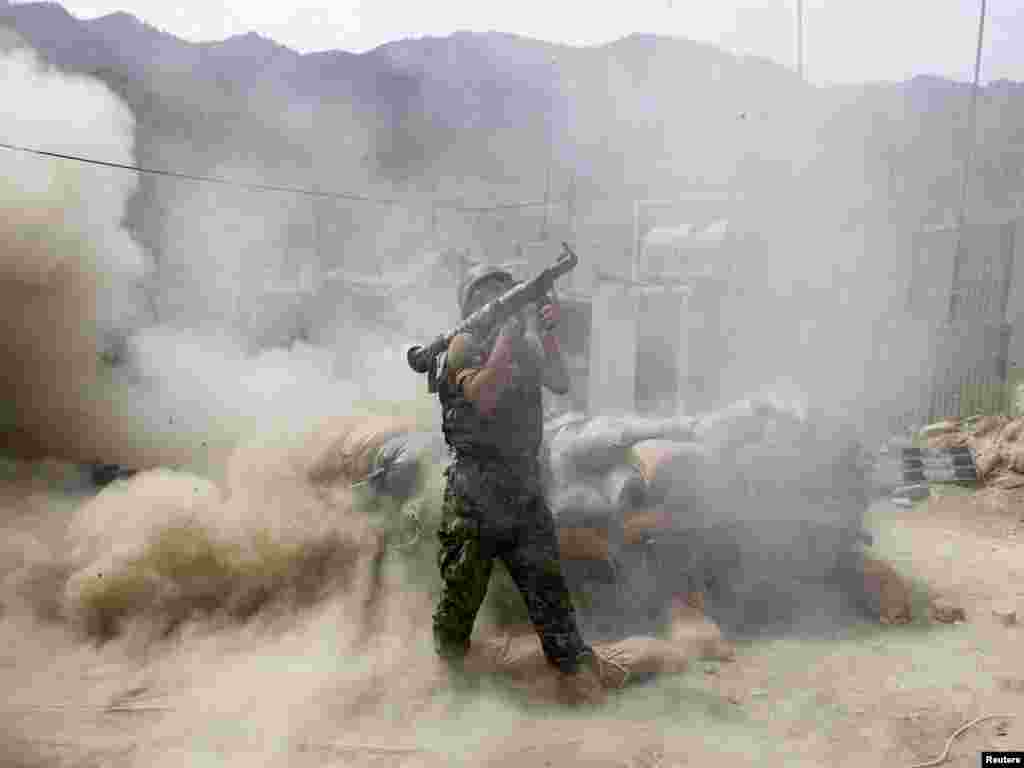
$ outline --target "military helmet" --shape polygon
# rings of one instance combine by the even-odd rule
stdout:
[[[510,283],[514,282],[514,276],[507,270],[499,267],[482,264],[478,264],[468,269],[460,284],[458,294],[459,308],[465,318],[472,292],[487,280],[503,279]]]

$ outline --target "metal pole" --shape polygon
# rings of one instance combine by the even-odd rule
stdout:
[[[543,226],[540,239],[547,240],[549,235],[550,199],[551,175],[554,158],[554,113],[555,97],[554,86],[558,73],[557,69],[558,63],[557,58],[551,57],[552,71],[551,93],[549,99],[547,121],[548,144],[549,154],[545,178],[544,215]]]
[[[547,240],[549,235],[550,194],[551,176],[551,161],[549,155],[549,162],[547,166],[545,180],[544,209],[544,215],[542,229],[540,235],[540,240]]]
[[[324,270],[322,244],[321,211],[322,200],[314,197],[313,204],[314,248],[314,266],[316,274],[314,279],[316,284],[321,283]],[[319,185],[316,188],[319,193]]]
[[[567,221],[569,233],[569,238],[574,243],[576,239],[577,196],[577,178],[574,173],[570,179],[567,204]]]
[[[797,0],[797,68],[800,79],[804,80],[803,44],[803,0]]]
[[[438,197],[440,181],[440,176],[434,182],[432,191],[431,208],[431,216],[430,227],[432,243],[436,246],[438,242],[439,227],[438,216]]]
[[[631,277],[634,282],[638,282],[639,278],[640,266],[639,262],[640,258],[640,222],[641,200],[634,200],[633,211],[633,232],[632,255],[632,266]]]
[[[568,237],[573,246],[577,248],[577,178],[575,172],[570,177],[567,195],[567,221]],[[575,289],[579,284],[579,280],[574,273],[570,273],[566,278],[566,288],[571,291]]]
[[[954,322],[960,307],[960,292],[959,279],[966,253],[963,241],[963,232],[967,214],[968,182],[976,141],[976,115],[980,76],[980,68],[983,45],[986,10],[986,0],[981,0],[974,72],[969,106],[966,142],[961,180],[960,208],[958,218],[958,227],[957,244],[954,256],[953,272],[948,311],[948,322]]]

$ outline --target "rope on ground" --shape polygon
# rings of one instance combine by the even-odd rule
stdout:
[[[399,551],[406,551],[413,548],[419,541],[424,531],[424,526],[420,514],[418,502],[414,501],[407,504],[403,516],[415,526],[415,532],[410,541],[400,544],[393,545],[393,549]]]
[[[123,704],[107,705],[44,704],[40,705],[27,705],[24,709],[4,710],[2,714],[15,714],[49,712],[67,712],[71,711],[90,712],[120,713],[157,712],[170,712],[175,710],[170,705],[154,704]]]
[[[1013,719],[1015,715],[985,715],[974,719],[965,724],[955,731],[949,738],[946,743],[945,748],[940,756],[930,761],[914,764],[909,768],[933,768],[943,763],[947,760],[950,749],[955,739],[975,725],[988,720],[999,719]]]
[[[400,544],[395,544],[392,548],[397,551],[407,551],[413,548],[420,540],[423,528],[419,525],[410,541]]]
[[[309,742],[299,745],[299,752],[308,752],[313,751],[339,753],[343,754],[365,752],[383,754],[405,754],[428,753],[428,749],[417,747],[391,746],[366,744],[330,743],[325,744]]]

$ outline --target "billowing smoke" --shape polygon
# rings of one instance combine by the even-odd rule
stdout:
[[[211,758],[203,746],[186,735],[197,727],[193,703],[209,714],[248,711],[248,743],[267,764],[289,764],[303,734],[327,744],[333,739],[325,714],[351,719],[350,735],[358,735],[357,719],[374,711],[382,677],[401,679],[408,695],[381,737],[392,741],[404,718],[447,706],[431,698],[442,682],[423,634],[431,602],[397,585],[394,567],[379,569],[380,535],[354,507],[344,482],[328,489],[311,483],[308,466],[323,453],[329,466],[346,427],[329,418],[417,397],[419,383],[405,368],[397,329],[353,337],[374,319],[332,314],[304,340],[261,349],[255,334],[223,309],[251,286],[237,284],[246,238],[263,243],[273,228],[250,217],[236,216],[235,241],[226,242],[210,209],[198,220],[205,198],[179,211],[193,218],[179,295],[192,303],[165,323],[154,300],[153,266],[120,223],[137,179],[129,173],[5,151],[0,238],[4,381],[6,454],[30,461],[53,456],[68,462],[113,461],[135,468],[172,465],[194,471],[151,470],[88,500],[88,485],[71,464],[5,460],[0,522],[33,521],[33,532],[7,536],[0,578],[0,632],[14,640],[26,631],[22,613],[44,621],[67,619],[90,637],[121,637],[125,649],[149,652],[169,628],[178,629],[213,602],[218,616],[244,620],[267,608],[256,634],[227,632],[228,644],[292,661],[267,678],[226,660],[232,653],[216,636],[176,655],[173,647],[137,690],[176,697],[175,714],[147,738],[138,765],[182,759],[198,765]],[[29,50],[21,48],[0,60],[1,80],[11,96],[0,130],[11,143],[132,164],[132,115],[108,89],[93,80],[66,77],[48,68]],[[274,617],[330,599],[277,641]],[[14,675],[4,685],[21,706],[31,706],[40,684]],[[432,726],[413,738],[425,748],[461,753],[449,743],[455,728],[440,734]],[[496,702],[470,717],[469,743],[485,734],[484,721],[506,706]],[[276,689],[276,705],[252,707],[270,685]],[[424,333],[440,316],[427,312],[413,329]],[[229,683],[230,696],[199,689]],[[21,742],[32,742],[30,726],[13,733]],[[80,121],[75,132],[68,128],[68,113]],[[17,642],[17,653],[31,655],[31,648]],[[369,632],[377,648],[367,656]],[[407,310],[420,302],[405,297]]]
[[[249,194],[243,205],[230,206],[220,188],[182,184],[168,211],[163,261],[156,266],[123,225],[126,204],[136,191],[139,177],[123,170],[4,151],[1,287],[3,302],[4,399],[10,404],[5,433],[8,450],[26,457],[56,456],[75,461],[101,460],[136,467],[194,464],[201,467],[222,461],[237,440],[254,434],[298,432],[332,413],[347,413],[354,403],[416,398],[418,381],[402,369],[399,330],[351,334],[352,309],[311,319],[302,315],[309,294],[277,292],[284,275],[307,281],[313,257],[288,246],[296,216],[280,216],[281,200]],[[99,81],[66,76],[49,68],[29,49],[19,46],[3,59],[2,77],[12,98],[0,119],[4,138],[13,144],[132,165],[134,118],[126,106]],[[302,334],[272,336],[297,317],[307,326]],[[293,271],[282,265],[282,253],[292,258]],[[67,115],[78,116],[72,130]]]
[[[0,238],[0,286],[3,308],[2,353],[8,375],[3,378],[3,398],[13,405],[8,434],[19,452],[83,457],[98,454],[105,429],[98,429],[102,405],[96,387],[99,380],[98,347],[104,333],[138,324],[145,314],[138,287],[147,267],[144,254],[120,225],[124,205],[135,186],[134,178],[119,171],[5,151],[2,187],[3,223]],[[32,51],[22,48],[7,54],[0,63],[3,81],[11,95],[0,121],[7,141],[59,151],[100,156],[116,162],[131,162],[133,121],[130,111],[105,87],[89,79],[64,77],[46,69]],[[67,116],[77,115],[74,128]]]
[[[60,513],[46,543],[24,538],[13,580],[39,615],[69,619],[92,638],[119,638],[126,657],[156,659],[132,680],[126,663],[107,680],[111,695],[159,699],[169,711],[134,751],[136,765],[222,764],[229,759],[288,766],[299,752],[319,752],[344,764],[350,755],[403,755],[403,744],[425,764],[481,763],[488,750],[509,751],[490,730],[522,711],[499,696],[470,699],[437,694],[449,683],[436,667],[429,641],[430,588],[436,580],[433,540],[420,540],[406,559],[386,523],[437,515],[438,487],[425,489],[435,508],[361,505],[338,466],[366,437],[337,417],[416,399],[423,384],[405,369],[400,352],[406,335],[431,336],[451,314],[426,293],[452,298],[444,269],[417,271],[408,257],[413,215],[369,210],[344,243],[359,253],[351,260],[323,251],[314,207],[189,183],[166,188],[158,257],[152,264],[119,224],[138,179],[129,173],[7,153],[2,240],[3,353],[14,375],[1,386],[11,408],[9,450],[23,457],[58,456],[75,462],[102,459],[134,467],[167,466],[111,487],[73,510],[66,495],[26,482],[3,508],[12,518],[43,509]],[[805,276],[805,249],[784,252],[776,240],[759,263],[771,275],[752,300],[729,305],[742,338],[723,337],[712,403],[754,393],[797,418],[833,394],[838,410],[856,405],[862,380],[836,381],[856,374],[867,336],[850,337],[865,312],[820,327],[812,344],[808,320],[832,310],[828,267],[817,264],[811,295],[781,292]],[[130,163],[133,158],[131,115],[108,90],[92,81],[68,79],[44,68],[29,51],[19,50],[3,61],[9,93],[33,87],[3,118],[10,141]],[[362,295],[352,274],[310,291],[306,276],[353,266],[380,265],[379,284],[405,284],[389,308],[365,273]],[[704,125],[673,145],[677,167],[700,155],[715,132]],[[748,514],[764,524],[794,499],[790,488]],[[623,125],[652,107],[638,96],[623,112]],[[835,344],[850,356],[840,370],[824,368]],[[709,158],[699,172],[724,173],[734,158]],[[792,541],[780,532],[771,555],[792,558]],[[213,173],[245,179],[240,164],[214,163]],[[611,79],[626,89],[636,73],[616,64]],[[607,735],[583,729],[590,751],[598,754]],[[714,419],[706,420],[707,443],[732,447],[728,435],[713,440]],[[39,695],[33,681],[21,680],[18,697]],[[84,127],[69,134],[66,116],[72,109]],[[788,476],[768,470],[765,481],[784,487]],[[82,651],[60,671],[97,658]],[[732,490],[735,476],[724,474],[719,490]],[[782,469],[803,469],[798,455]],[[390,270],[411,267],[404,281]]]

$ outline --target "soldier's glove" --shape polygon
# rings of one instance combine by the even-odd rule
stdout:
[[[544,333],[550,333],[556,329],[561,320],[561,309],[557,299],[552,296],[546,296],[539,308],[538,314],[540,323]]]

